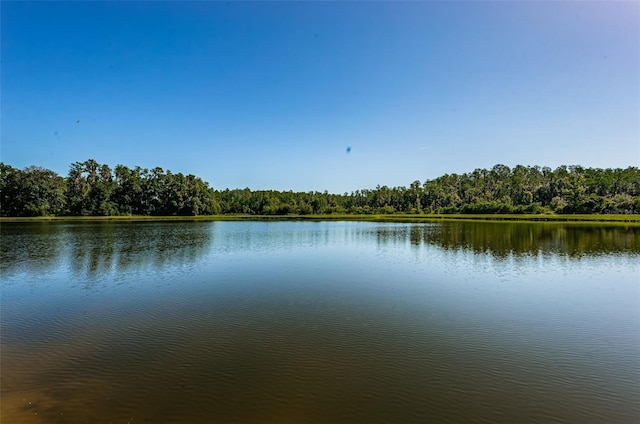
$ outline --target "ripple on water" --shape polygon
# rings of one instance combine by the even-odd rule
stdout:
[[[132,226],[134,235],[117,226],[110,230],[92,229],[100,243],[111,243],[113,252],[94,260],[81,252],[85,247],[99,256],[102,250],[71,227],[49,237],[76,246],[36,265],[54,271],[33,277],[16,266],[3,289],[1,330],[2,366],[0,422],[77,422],[192,422],[505,422],[636,422],[639,414],[640,349],[636,271],[638,254],[629,254],[628,242],[622,253],[574,256],[545,251],[527,245],[506,253],[507,242],[467,239],[442,233],[446,228],[382,225],[367,223],[252,225],[250,231],[239,223],[216,226]],[[184,237],[193,237],[174,246],[164,240]],[[102,273],[90,274],[91,263],[101,264]],[[64,252],[83,256],[74,263]]]

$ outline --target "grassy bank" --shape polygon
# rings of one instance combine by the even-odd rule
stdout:
[[[459,220],[486,221],[569,222],[589,222],[596,223],[600,222],[634,224],[640,225],[640,215],[612,215],[590,214],[579,215],[511,214],[383,214],[375,215],[337,214],[315,215],[233,215],[188,216],[119,216],[43,217],[0,217],[0,222],[107,222],[111,221],[126,222],[160,222],[183,221],[239,221],[243,220],[256,221],[276,221],[295,220],[318,221],[360,221],[383,222],[429,222]]]

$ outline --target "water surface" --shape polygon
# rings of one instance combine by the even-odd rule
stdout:
[[[372,423],[451,422],[505,423],[570,422],[630,423],[640,421],[640,282],[640,227],[546,223],[470,223],[405,224],[352,222],[211,222],[133,223],[73,223],[1,224],[1,422],[225,423],[244,422]]]

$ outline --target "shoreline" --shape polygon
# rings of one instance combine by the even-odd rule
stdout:
[[[616,223],[630,225],[640,225],[640,214],[620,215],[588,214],[547,215],[543,214],[384,214],[359,215],[353,214],[298,215],[256,215],[230,214],[228,215],[177,216],[58,216],[36,217],[0,217],[0,223],[58,222],[156,222],[199,221],[203,222],[218,221],[352,221],[417,223],[455,221],[505,222],[579,223]]]

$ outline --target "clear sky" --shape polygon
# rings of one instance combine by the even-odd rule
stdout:
[[[1,2],[1,137],[0,160],[14,167],[43,166],[66,176],[70,163],[92,158],[101,163],[161,168],[200,176],[217,189],[238,188],[343,192],[383,185],[396,186],[499,164],[555,166],[576,164],[600,168],[640,166],[640,2],[274,2]]]

